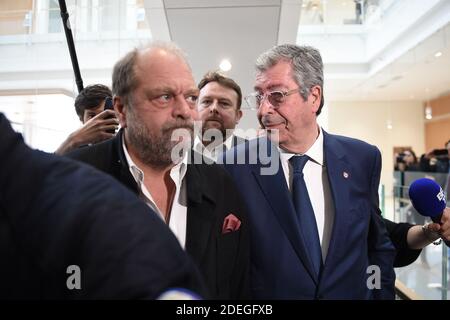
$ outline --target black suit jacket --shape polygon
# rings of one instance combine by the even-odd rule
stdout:
[[[232,147],[234,147],[238,145],[249,141],[248,139],[243,138],[239,136],[234,135],[233,138],[232,143]]]
[[[401,267],[406,266],[412,263],[417,259],[420,254],[422,250],[420,249],[417,250],[409,248],[407,242],[407,234],[409,230],[413,225],[406,223],[396,223],[384,218],[384,222],[386,226],[390,238],[396,249],[396,255],[394,263],[394,267]]]
[[[131,192],[109,176],[80,163],[54,155],[32,150],[25,145],[20,135],[14,132],[4,116],[0,114],[0,272],[0,300],[5,299],[132,299],[155,298],[166,289],[176,287],[185,288],[202,295],[207,293],[195,264],[181,248],[177,240],[160,218]],[[80,267],[80,290],[67,288],[67,280],[74,272],[67,273],[67,268],[73,265]]]
[[[218,299],[240,299],[249,298],[249,240],[246,210],[245,206],[232,180],[223,168],[218,165],[196,164],[188,163],[186,175],[187,196],[188,200],[186,240],[186,250],[197,264],[206,281],[212,297]],[[138,194],[138,187],[130,171],[123,150],[122,143],[123,129],[115,137],[99,144],[77,150],[67,155],[72,158],[89,164],[113,176],[119,181]],[[239,230],[226,234],[222,234],[222,229],[225,217],[230,213],[235,215],[242,222]]]

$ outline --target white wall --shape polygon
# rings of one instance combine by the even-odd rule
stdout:
[[[368,102],[343,102],[332,101],[328,103],[328,120],[329,132],[348,136],[360,139],[377,146],[380,150],[382,154],[383,166],[381,178],[381,183],[385,185],[386,197],[392,196],[393,174],[393,150],[394,146],[411,146],[418,156],[425,152],[424,125],[424,116],[421,102],[414,101]],[[392,123],[392,129],[387,129],[387,122],[390,119]]]

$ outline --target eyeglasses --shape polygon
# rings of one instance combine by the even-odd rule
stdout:
[[[287,91],[273,91],[262,94],[256,92],[249,95],[245,97],[245,101],[250,108],[254,108],[258,109],[261,105],[265,98],[274,109],[279,108],[285,101],[287,96],[288,96],[301,90],[298,88]]]

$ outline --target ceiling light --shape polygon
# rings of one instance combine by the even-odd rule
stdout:
[[[219,66],[222,71],[226,72],[230,70],[231,70],[232,66],[229,60],[227,59],[223,59],[220,64]]]
[[[440,51],[437,52],[433,55],[437,58],[441,56],[442,56],[442,52]]]
[[[387,128],[387,129],[391,130],[393,128],[392,121],[391,120],[387,120],[386,124]]]
[[[432,109],[430,105],[429,106],[429,102],[425,109],[425,118],[428,120],[432,119]]]

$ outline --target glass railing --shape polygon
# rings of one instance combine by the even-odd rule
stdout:
[[[415,262],[408,266],[396,269],[397,278],[406,286],[411,289],[422,299],[447,300],[449,296],[448,275],[448,251],[449,249],[443,242],[438,245],[431,244],[422,250],[421,254]],[[424,178],[434,179],[445,191],[449,179],[448,175],[443,173],[413,172],[406,172],[394,171],[394,220],[397,222],[405,222],[422,225],[432,221],[429,219],[419,214],[412,205],[408,195],[409,187],[412,182],[420,178]]]

